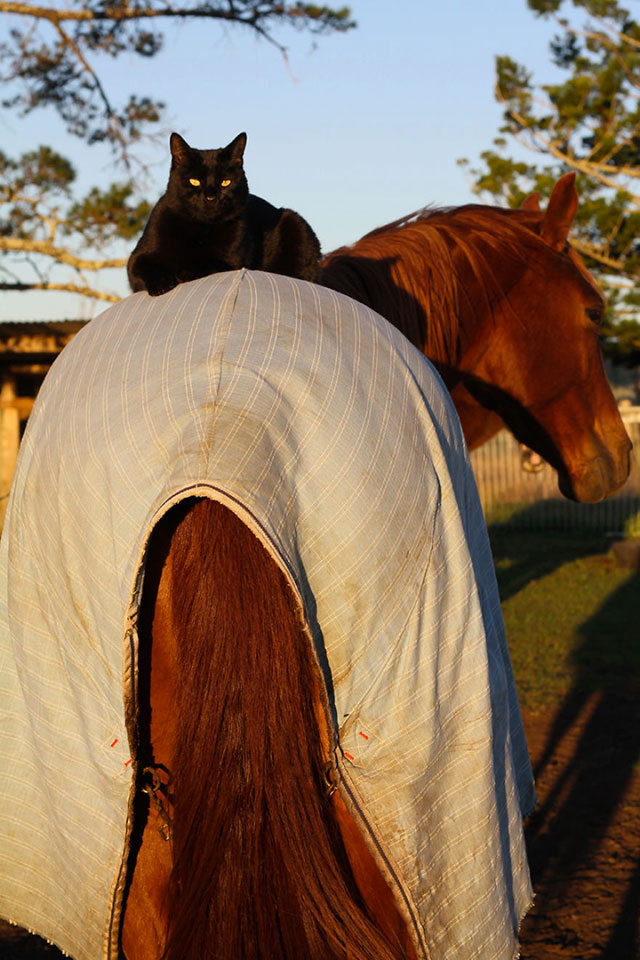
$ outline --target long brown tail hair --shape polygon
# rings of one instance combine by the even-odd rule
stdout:
[[[327,794],[320,734],[312,700],[315,666],[288,582],[259,541],[230,510],[211,500],[196,500],[180,521],[171,540],[173,626],[177,640],[176,746],[173,761],[173,866],[168,889],[168,929],[164,960],[381,960],[401,960],[403,949],[390,943],[369,915],[354,880]]]

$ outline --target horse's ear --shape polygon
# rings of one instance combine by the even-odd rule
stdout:
[[[578,197],[575,186],[575,172],[571,172],[560,178],[554,186],[541,226],[541,237],[549,244],[557,250],[562,250],[565,246],[572,223],[578,208]]]
[[[539,196],[539,192],[537,191],[526,197],[520,206],[520,209],[525,210],[538,212],[540,211]]]

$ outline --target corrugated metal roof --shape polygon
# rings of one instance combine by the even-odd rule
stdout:
[[[86,324],[82,321],[55,321],[51,322],[8,322],[0,323],[0,355],[4,363],[11,362],[22,364],[30,362],[50,362],[73,338]]]

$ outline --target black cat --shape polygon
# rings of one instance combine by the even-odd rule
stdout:
[[[314,281],[318,278],[319,243],[312,229],[303,218],[290,209],[276,208],[261,198],[250,194],[242,163],[247,137],[242,132],[228,146],[215,150],[199,150],[190,147],[180,135],[172,133],[170,140],[172,161],[167,190],[154,207],[141,237],[128,262],[128,278],[133,291],[147,290],[151,295],[159,295],[181,283],[215,273],[247,267]]]

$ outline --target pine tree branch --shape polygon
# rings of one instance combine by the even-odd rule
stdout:
[[[267,36],[264,26],[258,30],[259,24],[274,15],[293,20],[300,18],[319,19],[313,17],[301,7],[273,3],[261,11],[254,9],[248,12],[238,11],[230,2],[226,10],[205,3],[195,7],[175,6],[167,4],[155,10],[151,5],[144,8],[134,8],[128,5],[106,7],[100,10],[80,9],[59,9],[13,0],[0,0],[0,12],[31,17],[42,20],[47,20],[56,25],[66,21],[79,22],[103,22],[107,21],[120,22],[164,18],[192,18],[215,19],[242,24],[255,29]],[[347,29],[354,24],[345,15],[343,24],[335,29]]]
[[[605,32],[608,26],[615,35],[620,45],[624,42],[636,49],[640,49],[640,42],[616,30],[598,17],[593,18],[602,24],[602,32],[597,32],[586,30],[581,30],[568,24],[556,15],[554,18],[560,27],[572,35],[587,40],[597,41],[606,46],[626,75],[630,83],[640,90],[640,80],[630,71],[614,40]]]
[[[151,22],[211,20],[243,26],[276,47],[290,73],[287,48],[273,36],[277,23],[304,29],[314,34],[346,31],[355,26],[348,8],[336,9],[304,2],[282,3],[277,0],[170,0],[107,0],[104,7],[96,0],[85,0],[72,6],[30,3],[25,0],[0,0],[0,13],[17,16],[34,25],[22,34],[17,30],[11,35],[19,50],[15,53],[9,44],[2,44],[3,56],[11,68],[2,79],[17,84],[18,94],[6,103],[27,112],[49,104],[57,110],[71,132],[91,142],[110,141],[129,169],[131,158],[127,148],[141,137],[141,127],[157,122],[164,105],[145,97],[132,96],[123,111],[115,109],[91,61],[90,53],[106,53],[115,57],[127,50],[148,56],[156,54],[162,40],[161,33],[152,32]],[[38,25],[47,23],[57,32],[57,44],[52,48],[36,46],[34,37],[26,39]]]
[[[613,258],[602,252],[601,248],[582,239],[573,235],[571,238],[571,246],[583,255],[587,256],[604,267],[619,272],[624,272],[625,268],[624,260],[620,258]]]
[[[75,41],[68,35],[59,22],[53,23],[63,43],[71,49],[84,70],[91,78],[103,104],[105,113],[116,138],[120,144],[123,160],[126,167],[130,167],[126,141],[119,122],[100,79],[85,57]]]
[[[237,10],[231,1],[227,10],[212,7],[207,3],[191,8],[180,5],[175,6],[168,4],[156,9],[151,6],[143,8],[133,8],[128,4],[116,7],[106,7],[100,10],[85,9],[59,9],[11,0],[0,0],[0,12],[30,17],[49,22],[61,33],[61,23],[68,22],[77,23],[106,22],[111,21],[117,23],[162,19],[210,19],[242,24],[249,27],[276,47],[287,61],[286,48],[275,40],[259,21],[266,19],[268,11],[260,13],[256,10],[249,14]],[[90,71],[105,105],[105,110],[111,122],[114,116],[111,106],[105,99],[103,89],[94,71],[89,67],[76,46],[74,52],[85,69]],[[280,14],[295,16],[295,9],[282,6],[279,10]],[[64,42],[71,46],[69,35],[63,34]]]
[[[107,7],[99,11],[87,9],[59,9],[10,0],[0,0],[0,12],[32,17],[42,20],[47,20],[55,25],[65,22],[95,22],[112,21],[117,22],[164,17],[199,16],[236,21],[242,19],[240,15],[236,13],[203,7],[191,9],[167,6],[156,10],[150,7],[142,9],[133,9],[129,6]]]
[[[640,180],[640,167],[604,165],[584,160],[560,149],[554,141],[538,130],[532,129],[527,119],[508,104],[498,86],[496,86],[496,97],[503,105],[508,116],[538,144],[542,153],[548,153],[564,164],[584,174],[597,180],[604,186],[617,191],[621,189],[619,181],[609,178],[608,173]],[[530,145],[522,138],[514,134],[515,138],[524,145],[531,149]],[[634,199],[634,203],[640,207],[640,196],[630,194]]]
[[[609,39],[608,35],[603,31],[610,30],[616,37],[621,45],[626,44],[637,50],[640,49],[640,41],[616,29],[613,25],[609,24],[601,17],[595,14],[592,14],[594,20],[602,25],[602,34],[598,34],[597,36],[605,36]]]

